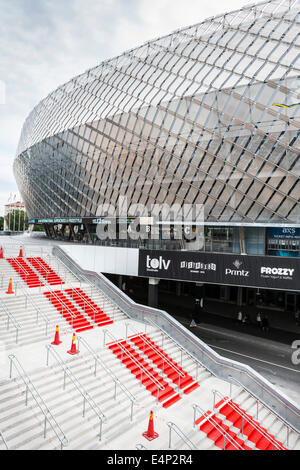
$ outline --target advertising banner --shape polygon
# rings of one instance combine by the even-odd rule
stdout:
[[[300,291],[300,259],[294,258],[232,254],[212,253],[147,250],[139,250],[139,276],[207,283],[253,287],[296,291]]]

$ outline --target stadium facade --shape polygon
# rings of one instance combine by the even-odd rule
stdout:
[[[139,203],[149,208],[154,204],[204,204],[205,242],[204,251],[299,257],[300,225],[300,157],[299,30],[300,0],[270,0],[215,17],[144,44],[85,72],[59,88],[37,105],[25,122],[14,164],[14,173],[31,222],[43,224],[49,237],[103,244],[96,236],[97,224],[105,214],[98,210],[105,204],[119,205],[120,197],[126,197],[129,204]],[[159,225],[159,241],[144,240],[114,241],[122,245],[163,249],[189,248],[187,241],[164,240],[164,227]],[[138,214],[131,211],[126,222],[130,224]]]

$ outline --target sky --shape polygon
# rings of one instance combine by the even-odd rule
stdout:
[[[234,10],[251,3],[258,3],[251,0],[180,0],[0,0],[0,181],[0,215],[3,215],[4,206],[12,194],[18,201],[20,198],[13,174],[12,166],[23,123],[30,112],[38,102],[59,86],[79,74],[107,59],[115,56],[146,41],[171,32],[178,28],[197,23],[209,17]]]

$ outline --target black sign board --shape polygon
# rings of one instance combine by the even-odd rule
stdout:
[[[212,253],[147,250],[139,250],[139,276],[207,283],[285,290],[296,291],[300,291],[300,258],[278,257],[231,254]]]

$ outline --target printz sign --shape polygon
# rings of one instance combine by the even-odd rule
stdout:
[[[296,291],[300,291],[300,258],[243,255],[214,253],[145,250],[139,250],[139,276],[150,277],[217,284],[243,286],[274,289]]]

